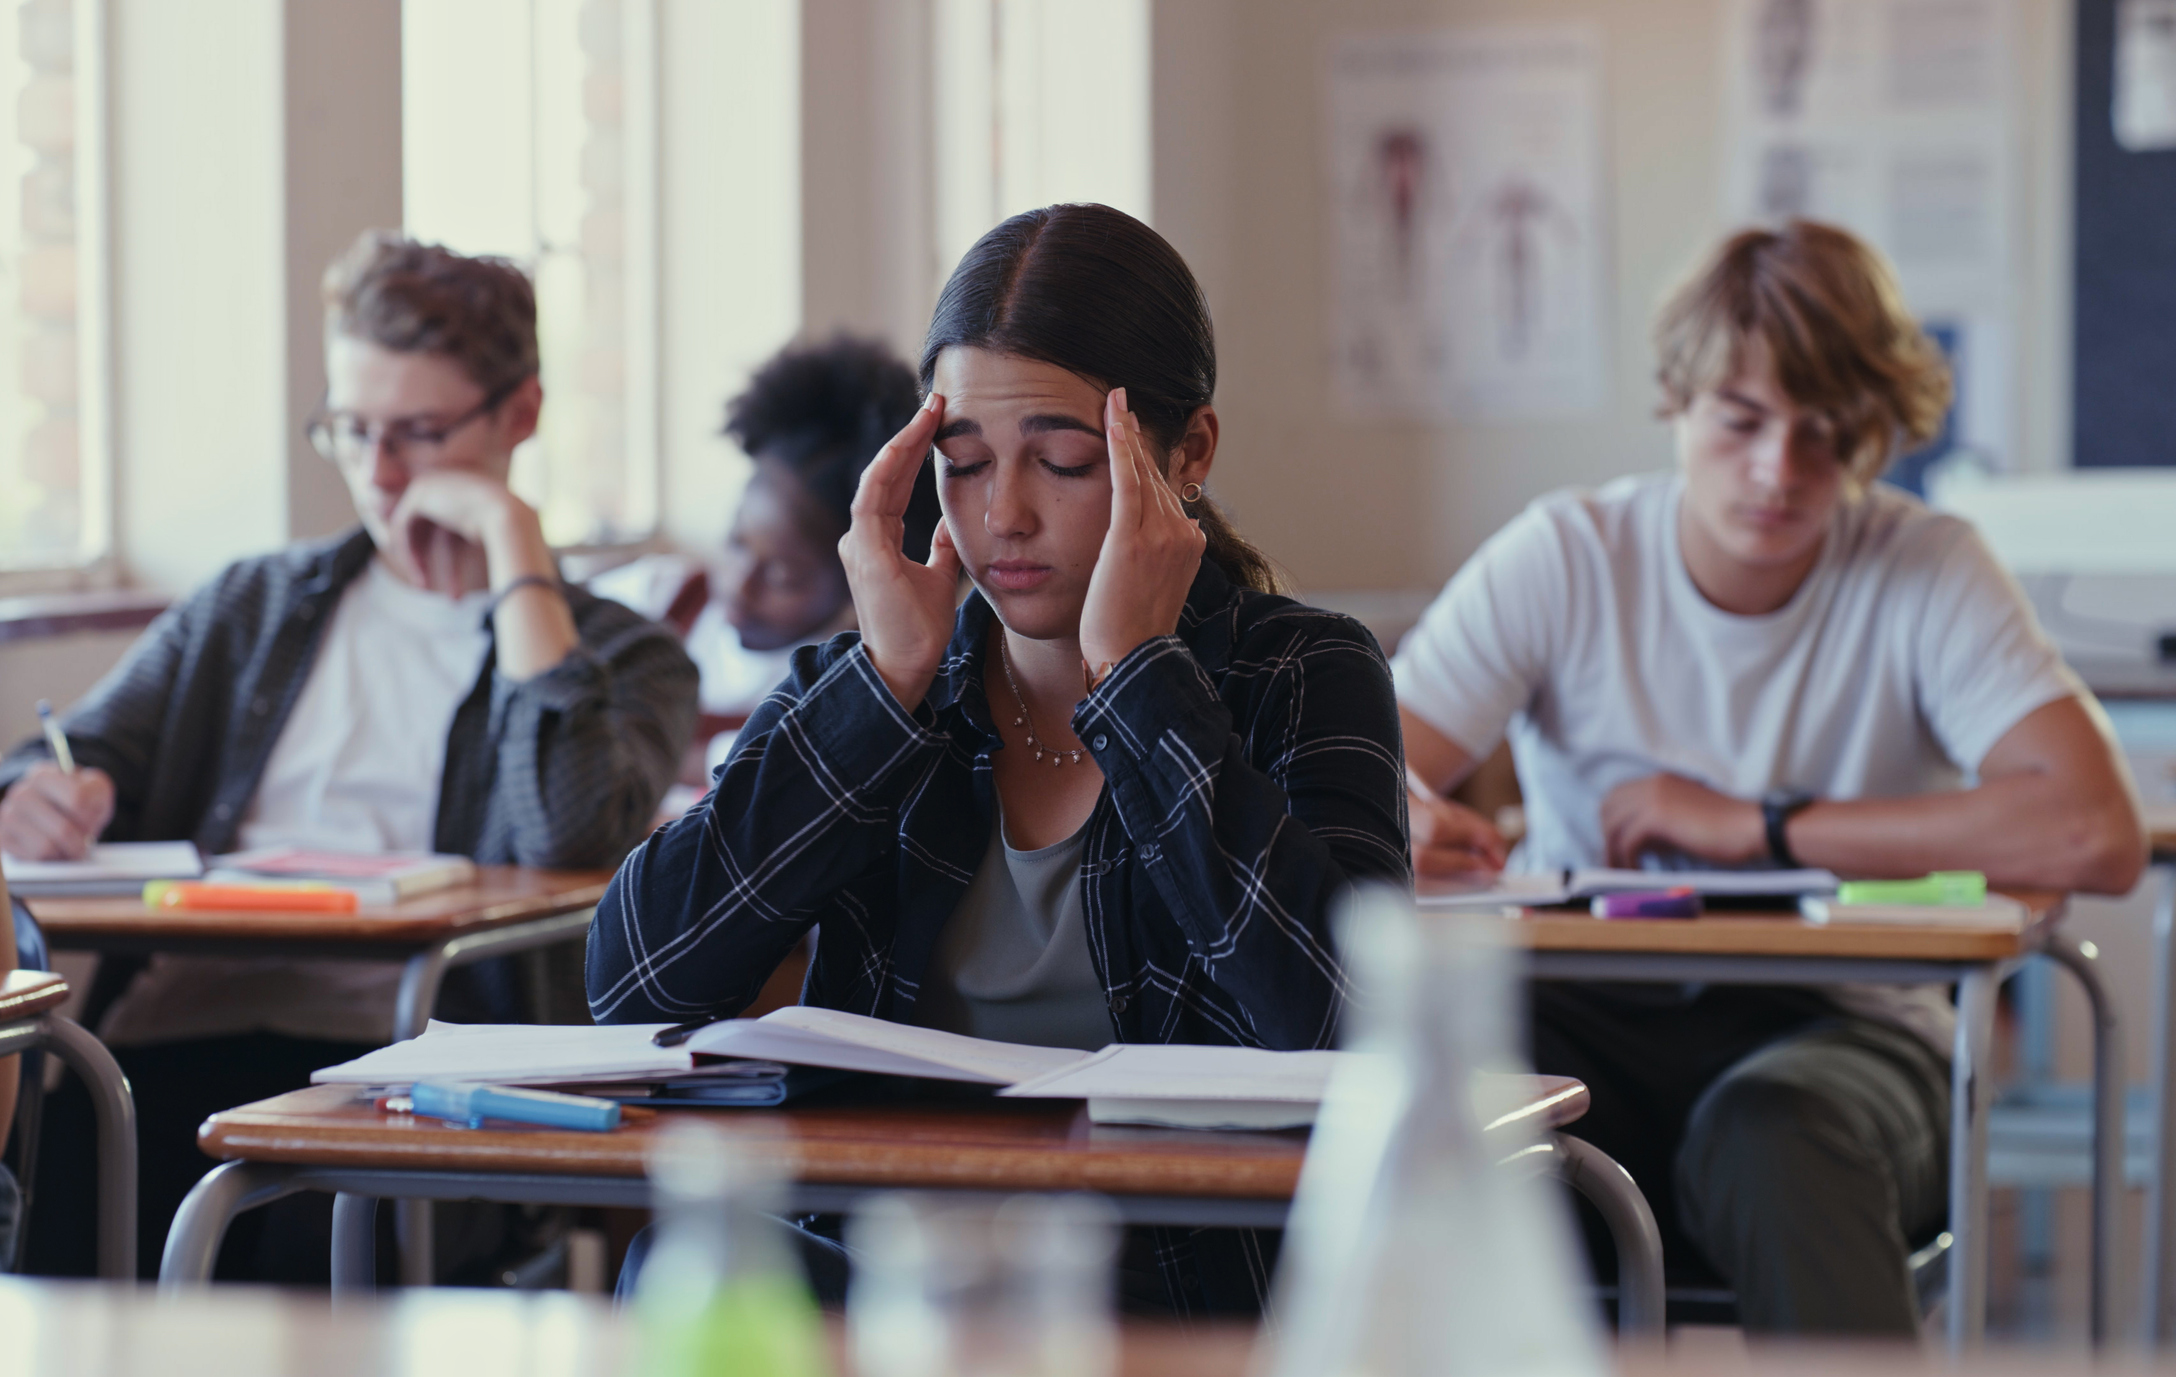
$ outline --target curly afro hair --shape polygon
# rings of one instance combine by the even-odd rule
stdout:
[[[834,539],[851,525],[851,505],[863,468],[920,408],[920,390],[913,370],[882,343],[841,335],[822,345],[789,346],[759,368],[746,389],[727,404],[724,432],[757,460],[778,463],[798,477],[821,509],[835,520]],[[923,464],[905,518],[904,551],[912,558],[926,561],[940,512],[932,468]]]

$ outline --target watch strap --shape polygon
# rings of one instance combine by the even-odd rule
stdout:
[[[1789,848],[1786,825],[1792,817],[1816,801],[1812,795],[1791,791],[1779,791],[1765,796],[1761,802],[1770,859],[1775,866],[1782,869],[1800,869],[1801,863]]]

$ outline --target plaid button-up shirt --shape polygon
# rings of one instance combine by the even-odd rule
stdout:
[[[1205,562],[1174,633],[1138,646],[1079,705],[1071,723],[1107,779],[1089,821],[1080,874],[1089,952],[1107,998],[1114,1041],[1317,1048],[1332,1045],[1347,988],[1328,929],[1332,898],[1358,879],[1410,884],[1400,730],[1391,679],[1378,645],[1356,621],[1236,587]],[[992,610],[977,594],[963,604],[946,660],[921,707],[902,710],[852,632],[796,654],[792,676],[757,709],[705,803],[652,837],[624,863],[600,906],[590,941],[588,986],[598,1022],[678,1021],[739,1011],[811,925],[820,932],[803,1002],[910,1023],[941,933],[985,856],[996,814],[991,754],[1000,747],[983,685]]]

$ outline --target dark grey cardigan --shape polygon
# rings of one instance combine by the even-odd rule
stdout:
[[[156,620],[116,667],[63,720],[76,760],[112,775],[118,798],[107,840],[192,840],[208,854],[231,850],[269,755],[314,663],[323,626],[348,583],[365,569],[375,547],[359,528],[346,535],[236,562]],[[672,634],[619,605],[567,586],[581,645],[554,668],[518,684],[497,673],[494,650],[449,730],[433,846],[485,862],[560,867],[613,866],[645,835],[695,724],[698,673]],[[49,754],[41,736],[0,758],[0,792]]]

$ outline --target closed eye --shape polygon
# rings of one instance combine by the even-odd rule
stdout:
[[[940,477],[947,479],[968,477],[980,472],[988,466],[988,460],[962,464],[940,456]]]
[[[1095,461],[1091,460],[1078,466],[1061,466],[1044,459],[1042,463],[1044,468],[1054,475],[1066,478],[1079,478],[1088,476],[1095,467]]]

